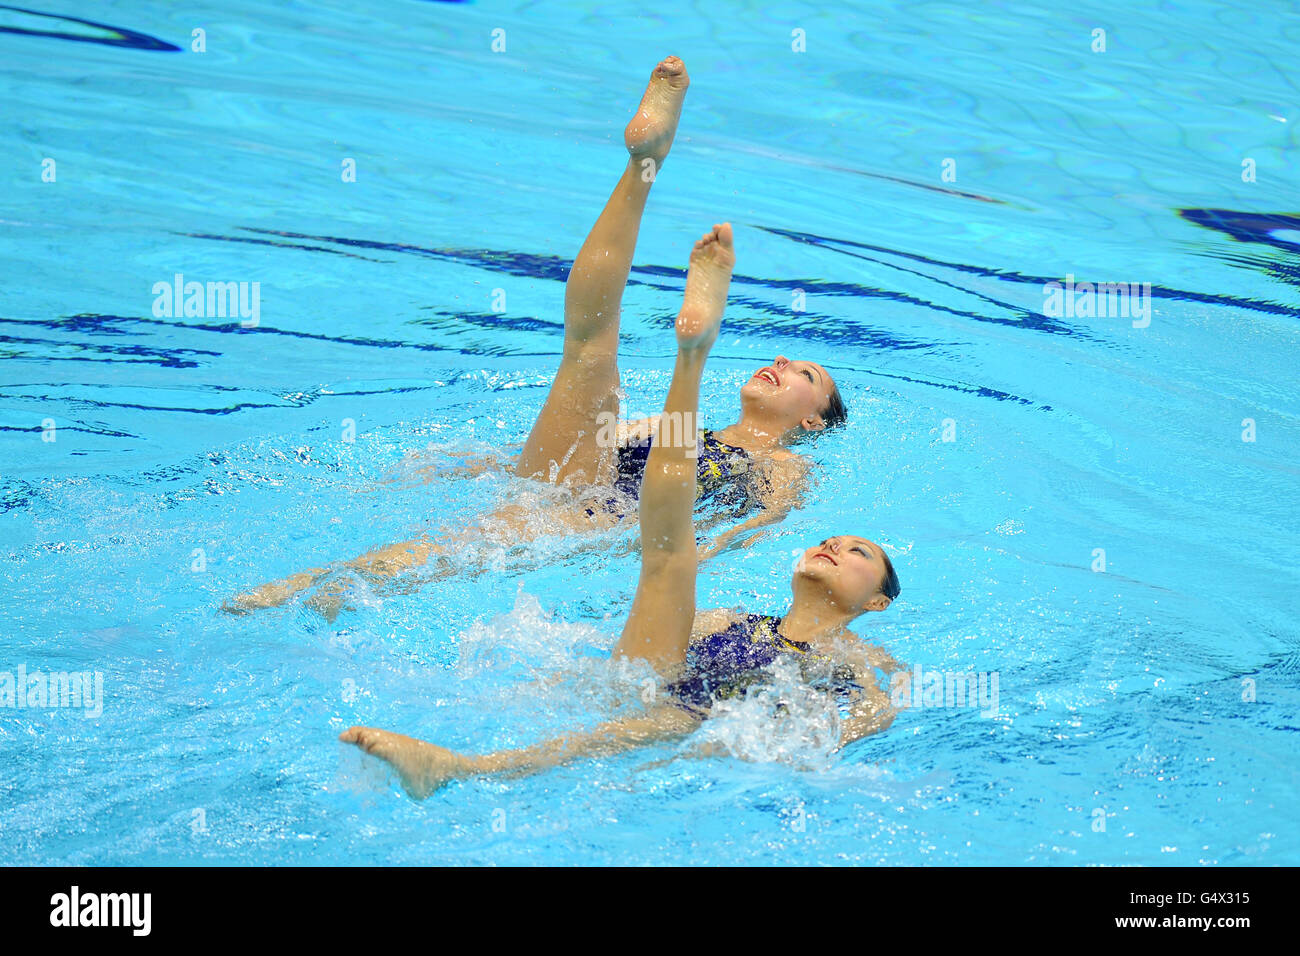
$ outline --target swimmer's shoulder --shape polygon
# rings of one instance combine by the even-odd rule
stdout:
[[[720,609],[697,610],[692,631],[692,640],[699,640],[726,630],[738,621],[746,619],[747,615],[733,609]]]
[[[875,672],[881,672],[887,680],[893,673],[906,670],[907,666],[899,661],[882,646],[871,643],[852,632],[848,632],[836,643],[837,657],[852,667],[859,678],[871,676]]]
[[[758,482],[755,486],[769,497],[773,495],[797,496],[808,485],[812,471],[812,463],[808,458],[783,448],[777,448],[767,453],[758,461],[756,469],[751,476],[751,482]]]
[[[803,477],[812,471],[812,460],[798,453],[782,447],[773,449],[765,455],[765,460],[770,470],[781,475]]]

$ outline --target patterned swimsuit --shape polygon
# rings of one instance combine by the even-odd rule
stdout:
[[[769,674],[766,668],[783,655],[797,655],[801,668],[810,671],[814,669],[805,665],[834,663],[827,657],[812,653],[809,644],[785,638],[779,634],[780,617],[749,614],[742,617],[723,630],[691,643],[687,653],[685,674],[667,688],[677,706],[701,718],[706,717],[713,703],[721,699],[743,698],[751,686],[766,682]],[[804,674],[811,685],[835,697],[842,710],[847,706],[852,694],[863,689],[851,667],[842,664],[831,666],[829,673],[814,677]]]
[[[715,505],[730,506],[742,512],[751,506],[751,470],[753,463],[751,456],[743,449],[720,441],[712,431],[699,430],[697,442],[697,503],[708,502]],[[652,443],[651,438],[643,438],[621,446],[618,450],[616,489],[623,495],[633,500],[638,499],[640,489]]]

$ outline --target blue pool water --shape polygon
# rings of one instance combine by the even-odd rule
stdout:
[[[103,712],[0,707],[0,827],[13,863],[481,863],[1298,864],[1296,483],[1300,470],[1300,212],[1297,208],[1297,20],[1288,4],[851,5],[717,3],[651,16],[644,5],[348,3],[49,3],[36,14],[0,7],[0,502],[0,671],[100,671]],[[859,629],[912,668],[998,674],[998,712],[913,706],[886,732],[832,756],[819,709],[779,674],[773,689],[796,704],[779,723],[761,694],[701,730],[747,758],[686,759],[675,744],[519,779],[457,783],[420,804],[404,798],[383,766],[334,741],[343,727],[369,723],[474,751],[529,743],[620,710],[645,676],[605,660],[630,601],[637,560],[618,531],[584,553],[552,534],[521,552],[489,552],[486,571],[361,600],[331,624],[300,605],[242,618],[220,614],[220,601],[262,581],[444,526],[534,490],[497,476],[457,477],[449,463],[523,440],[557,362],[566,269],[624,163],[621,133],[655,61],[674,52],[694,79],[675,148],[652,194],[624,307],[622,367],[631,411],[650,412],[663,400],[687,250],[712,222],[733,221],[739,258],[729,311],[704,384],[710,425],[732,421],[737,387],[778,352],[823,361],[850,404],[850,427],[810,448],[822,475],[807,505],[757,544],[704,567],[700,602],[780,613],[795,552],[835,531],[866,533],[889,549],[903,582],[902,599]],[[154,315],[154,285],[188,279],[260,283],[260,320]],[[1043,315],[1045,282],[1150,282],[1151,319]]]

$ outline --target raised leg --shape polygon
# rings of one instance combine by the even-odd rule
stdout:
[[[602,413],[617,414],[619,306],[630,269],[646,199],[673,141],[690,76],[681,60],[671,55],[656,66],[637,112],[624,131],[630,157],[628,165],[574,261],[566,286],[564,344],[561,363],[544,406],[515,465],[517,475],[560,481],[572,479],[582,484],[607,483],[613,478],[614,448],[601,448],[597,438]],[[225,602],[222,610],[239,613],[282,605],[320,580],[331,568],[313,568],[247,592]],[[425,539],[381,548],[347,564],[364,573],[387,575],[427,561],[441,552]],[[316,606],[326,614],[335,613],[343,603],[335,589],[327,589]]]
[[[565,308],[565,339],[560,367],[515,468],[519,475],[557,481],[571,480],[585,484],[608,482],[612,477],[615,449],[602,447],[597,437],[603,417],[617,415],[619,378],[617,360],[621,297],[629,274],[646,199],[673,141],[689,78],[682,60],[670,56],[656,66],[636,115],[624,131],[630,156],[627,167],[579,252],[566,283]]]
[[[694,421],[698,410],[700,381],[707,356],[717,336],[735,260],[731,225],[722,223],[696,243],[692,252],[682,308],[676,323],[678,357],[665,405],[659,440],[651,449],[640,492],[641,569],[636,596],[614,655],[645,658],[662,673],[669,673],[684,661],[696,612],[695,591],[698,561],[693,519],[696,486],[695,429],[676,429],[679,441],[664,440],[670,421]]]

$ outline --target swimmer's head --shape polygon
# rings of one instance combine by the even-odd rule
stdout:
[[[881,611],[887,608],[901,591],[897,574],[888,556],[879,545],[865,538],[853,535],[832,536],[806,550],[796,566],[791,586],[798,596],[800,588],[813,587],[834,606],[855,615],[869,611]]]
[[[844,423],[847,418],[847,411],[836,384],[825,368],[815,362],[789,359],[779,354],[771,365],[758,370],[741,389],[742,410],[745,415],[769,421],[789,440],[809,436]]]

